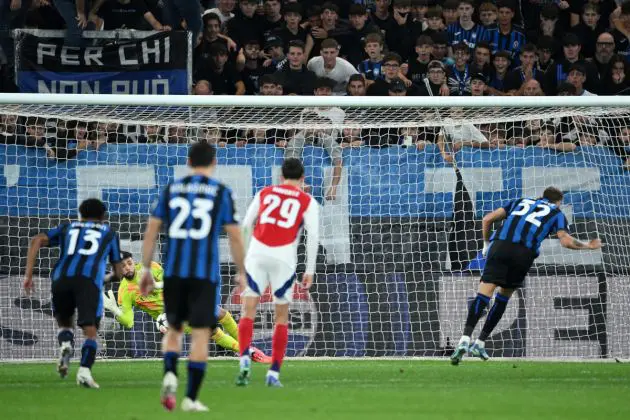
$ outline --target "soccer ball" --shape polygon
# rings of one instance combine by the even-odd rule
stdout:
[[[156,326],[156,327],[162,334],[166,333],[169,327],[169,325],[165,313],[162,313],[157,317],[155,322]]]

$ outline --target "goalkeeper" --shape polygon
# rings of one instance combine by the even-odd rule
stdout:
[[[127,328],[132,328],[134,324],[134,307],[148,314],[155,320],[163,313],[164,306],[163,293],[163,267],[156,262],[151,262],[151,273],[156,283],[155,290],[145,297],[140,293],[138,283],[141,276],[142,267],[141,263],[136,264],[130,252],[122,251],[123,278],[118,289],[118,301],[116,301],[112,289],[103,295],[103,305],[105,309],[112,313],[120,324]],[[223,308],[219,308],[218,320],[223,329],[216,327],[212,340],[221,347],[239,353],[238,334],[238,327],[231,314]],[[270,363],[270,358],[257,348],[252,353],[252,360],[264,363]],[[184,332],[189,333],[191,328],[186,327]]]

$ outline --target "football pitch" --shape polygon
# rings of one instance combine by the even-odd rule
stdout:
[[[434,419],[509,418],[630,419],[630,364],[610,363],[568,363],[501,361],[478,362],[466,360],[458,367],[451,366],[448,361],[422,360],[394,361],[373,359],[362,361],[286,361],[283,370],[284,389],[268,389],[263,386],[265,366],[255,365],[251,386],[238,389],[234,384],[238,361],[211,360],[199,399],[210,407],[210,413],[165,412],[159,404],[159,391],[162,367],[159,361],[127,362],[96,362],[93,375],[102,387],[98,390],[78,388],[74,381],[77,365],[75,360],[68,378],[63,381],[56,375],[54,363],[0,364],[0,400],[2,404],[0,419],[82,419],[149,420],[200,417],[219,419],[272,419],[276,420],[307,419]],[[185,391],[186,366],[184,361],[179,362],[180,385],[178,403]]]

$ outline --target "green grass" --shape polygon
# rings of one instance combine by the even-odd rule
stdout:
[[[284,389],[268,389],[263,386],[265,366],[255,366],[252,384],[244,389],[233,386],[238,364],[234,361],[210,361],[200,400],[210,407],[211,413],[166,413],[159,404],[159,391],[162,367],[160,362],[114,363],[96,362],[94,376],[101,386],[100,390],[80,389],[74,383],[76,363],[72,366],[71,376],[62,381],[56,374],[54,364],[0,364],[0,418],[21,420],[78,419],[150,420],[197,417],[234,420],[253,419],[295,420],[316,419],[432,419],[511,418],[630,419],[630,365],[610,363],[546,363],[493,361],[482,363],[466,361],[454,368],[446,361],[394,361],[376,360],[354,361],[287,361],[283,369]],[[185,388],[185,363],[180,362],[180,400]]]

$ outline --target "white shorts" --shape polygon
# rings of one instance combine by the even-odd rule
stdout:
[[[293,301],[293,286],[296,279],[295,268],[281,261],[266,257],[260,256],[251,256],[246,258],[245,263],[248,285],[247,289],[243,292],[243,296],[262,296],[267,288],[271,288],[274,303],[279,304],[287,304]]]

